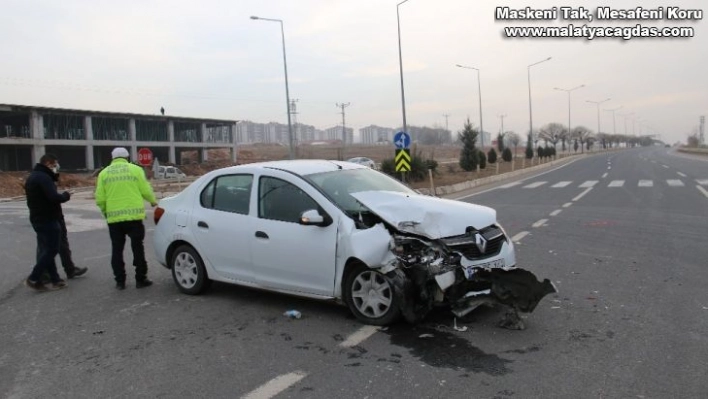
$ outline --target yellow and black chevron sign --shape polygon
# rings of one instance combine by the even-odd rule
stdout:
[[[410,149],[396,149],[395,160],[395,168],[396,172],[412,171],[410,166],[411,162]]]

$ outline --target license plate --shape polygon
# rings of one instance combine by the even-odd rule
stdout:
[[[476,265],[472,266],[465,266],[465,274],[467,279],[471,279],[474,277],[475,269],[482,268],[505,268],[505,263],[504,259],[499,259],[497,260]]]

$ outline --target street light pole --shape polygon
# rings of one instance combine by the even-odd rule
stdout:
[[[529,135],[531,138],[533,133],[532,114],[532,105],[531,88],[530,71],[531,67],[547,61],[551,59],[553,57],[547,57],[549,58],[543,60],[527,66],[528,78],[529,100],[529,108],[530,126]]]
[[[478,68],[460,65],[456,64],[457,67],[468,69],[476,70],[478,78],[478,96],[479,102],[480,124],[480,144],[483,151],[484,151],[484,135],[483,124],[482,107],[481,86],[480,71]]]
[[[402,60],[401,39],[400,20],[400,16],[399,7],[403,4],[409,0],[405,0],[397,4],[397,20],[398,36],[399,58],[399,64],[401,87],[402,108],[403,126],[403,131],[407,133],[407,127],[406,114],[405,103],[404,86],[403,77]]]
[[[600,115],[600,104],[601,104],[607,101],[611,100],[611,98],[608,98],[601,101],[594,101],[586,100],[586,102],[596,104],[597,108],[597,134],[601,134]]]
[[[284,69],[285,79],[286,97],[287,115],[288,125],[289,147],[289,159],[295,159],[292,127],[290,106],[289,89],[287,67],[286,54],[285,39],[284,32],[283,21],[279,19],[275,19],[263,18],[254,16],[249,17],[253,20],[260,20],[280,23],[282,40],[283,54]]]
[[[608,109],[604,110],[607,111],[612,112],[613,118],[613,135],[616,135],[616,122],[615,111],[616,111],[623,108],[623,106],[618,107],[613,109]]]
[[[583,85],[578,86],[571,89],[553,88],[556,90],[563,91],[567,92],[568,96],[568,137],[570,136],[572,128],[571,125],[571,92],[575,90],[580,88],[585,87],[584,83]]]

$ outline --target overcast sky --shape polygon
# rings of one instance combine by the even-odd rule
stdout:
[[[157,114],[163,105],[167,114],[287,123],[280,24],[249,19],[250,15],[284,20],[291,99],[298,99],[298,121],[326,129],[342,122],[336,103],[352,103],[346,110],[347,125],[357,129],[372,124],[388,127],[402,126],[401,99],[395,0],[274,0],[202,1],[3,0],[0,44],[5,50],[0,69],[0,103]],[[400,6],[403,67],[408,125],[446,126],[444,114],[449,114],[449,128],[456,133],[468,116],[477,127],[480,121],[476,71],[454,67],[462,64],[480,68],[484,130],[497,134],[504,113],[504,128],[525,134],[529,128],[528,65],[552,56],[549,61],[530,68],[534,129],[550,122],[568,123],[568,95],[554,87],[568,89],[585,84],[571,95],[572,126],[580,124],[597,131],[597,106],[586,102],[612,98],[601,106],[602,131],[613,132],[611,108],[623,107],[616,112],[616,133],[624,133],[626,113],[627,133],[640,133],[640,120],[668,141],[683,140],[698,127],[700,115],[708,115],[708,30],[706,21],[592,21],[587,26],[682,26],[695,28],[694,38],[654,39],[524,39],[503,37],[504,26],[567,26],[570,21],[521,22],[495,21],[495,7],[512,4],[516,7],[584,6],[594,12],[597,7],[611,4],[613,8],[676,6],[693,9],[707,8],[705,0],[675,0],[669,3],[649,0],[577,1],[532,1],[411,0]]]

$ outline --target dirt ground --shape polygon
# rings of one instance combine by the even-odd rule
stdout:
[[[459,156],[460,148],[455,146],[420,146],[411,150],[417,151],[426,159],[434,159],[440,162],[437,173],[433,177],[435,187],[463,182],[497,174],[497,164],[489,164],[479,172],[462,172],[456,160]],[[359,156],[368,157],[379,163],[388,158],[393,158],[394,149],[390,146],[369,146],[353,145],[345,148],[333,146],[301,146],[297,148],[297,159],[347,159]],[[288,159],[288,148],[280,145],[260,145],[240,146],[237,159],[239,164],[273,160]],[[196,154],[192,161],[178,167],[189,176],[199,176],[212,170],[234,165],[227,150],[209,150],[208,161],[200,164],[196,162]],[[23,183],[29,172],[0,172],[0,198],[15,197],[24,195]],[[88,175],[62,173],[60,183],[62,187],[72,188],[93,186],[96,179]],[[514,165],[514,170],[532,166],[527,160],[522,163],[522,154],[523,148],[519,148]],[[430,188],[430,179],[409,183],[412,188]],[[508,162],[500,162],[498,173],[512,172],[512,165]],[[568,155],[562,153],[558,158]],[[538,164],[535,159],[533,165]]]

